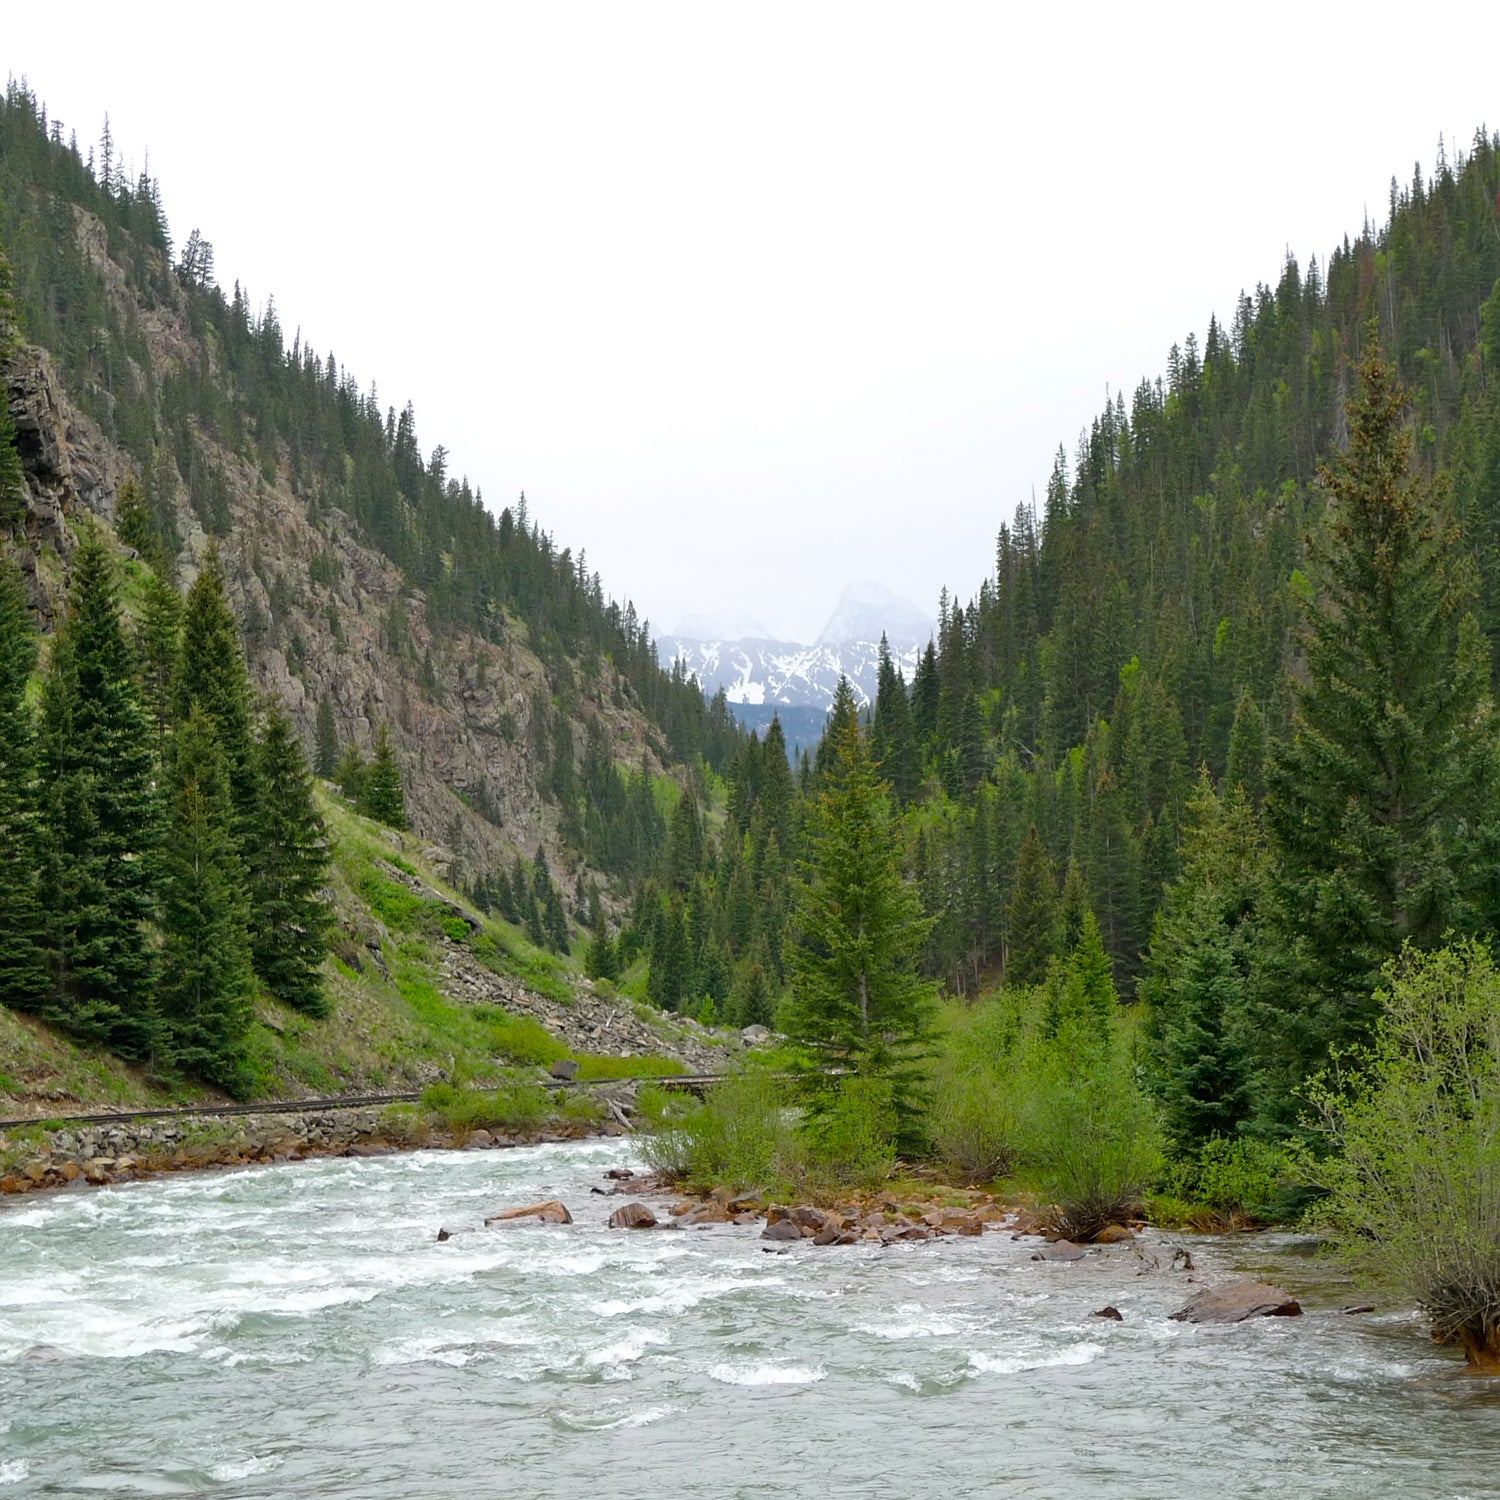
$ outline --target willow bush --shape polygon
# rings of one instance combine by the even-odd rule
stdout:
[[[1500,1373],[1500,979],[1488,947],[1472,938],[1426,955],[1407,949],[1384,967],[1385,986],[1375,995],[1381,1007],[1372,1044],[1317,1080],[1308,1092],[1319,1124],[1335,1151],[1309,1165],[1309,1176],[1329,1192],[1325,1210],[1353,1262],[1405,1289],[1428,1315],[1436,1341],[1461,1345],[1472,1368]]]

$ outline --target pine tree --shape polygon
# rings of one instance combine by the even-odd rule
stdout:
[[[365,815],[396,829],[407,827],[402,779],[387,725],[383,723],[377,734],[374,757],[365,773],[360,798],[360,809]]]
[[[1139,992],[1148,1009],[1145,1031],[1149,1081],[1164,1107],[1168,1132],[1180,1147],[1191,1150],[1215,1133],[1229,1135],[1250,1119],[1257,1106],[1260,1077],[1277,1066],[1275,1054],[1292,1040],[1265,1015],[1261,997],[1274,986],[1267,928],[1272,871],[1254,809],[1238,783],[1220,800],[1205,769],[1189,806],[1190,819],[1184,838],[1184,868],[1160,912]]]
[[[332,696],[326,692],[320,697],[316,720],[314,769],[317,776],[326,779],[332,779],[337,775],[339,760],[339,743]]]
[[[174,1060],[183,1070],[221,1085],[234,1094],[244,1094],[249,1082],[244,1045],[252,1017],[253,978],[244,869],[232,831],[233,806],[216,732],[204,709],[195,704],[175,739],[170,794],[170,813],[162,863],[162,927],[164,940],[159,1001]]]
[[[1248,688],[1241,695],[1236,707],[1229,740],[1225,780],[1226,791],[1241,785],[1252,803],[1258,806],[1263,798],[1265,786],[1266,729],[1264,718]]]
[[[667,857],[667,878],[674,889],[686,890],[696,877],[703,861],[703,833],[696,800],[690,788],[680,796],[671,821]]]
[[[1349,450],[1319,474],[1329,500],[1324,535],[1314,552],[1315,593],[1304,615],[1305,674],[1294,681],[1295,711],[1291,740],[1277,747],[1266,811],[1283,867],[1282,906],[1286,930],[1302,968],[1302,983],[1290,987],[1307,1046],[1306,1068],[1316,1067],[1328,1046],[1363,1039],[1375,1015],[1374,993],[1382,964],[1406,943],[1427,949],[1452,933],[1490,930],[1497,919],[1496,719],[1489,693],[1489,658],[1472,614],[1455,531],[1443,518],[1433,487],[1412,471],[1408,400],[1371,334],[1362,360],[1359,397],[1349,405]]]
[[[1022,987],[1040,983],[1046,976],[1050,963],[1058,951],[1060,919],[1057,889],[1053,869],[1036,827],[1032,824],[1021,846],[1013,892],[1007,911],[1007,955],[1003,977],[1007,986]]]
[[[182,645],[174,692],[177,721],[186,723],[194,706],[201,708],[215,735],[224,763],[232,800],[234,831],[242,853],[247,852],[256,827],[258,792],[255,778],[251,687],[239,629],[228,599],[225,575],[217,545],[209,548],[203,567],[189,591],[183,613]]]
[[[31,1012],[43,1009],[49,986],[43,955],[44,919],[38,880],[39,841],[35,722],[25,693],[38,655],[37,637],[18,572],[0,552],[0,1004]]]
[[[269,706],[256,746],[256,769],[261,795],[255,836],[248,857],[254,970],[268,992],[287,1004],[315,1016],[326,1015],[328,1007],[320,971],[325,956],[331,913],[321,893],[328,874],[329,850],[323,826],[313,801],[312,786],[300,743],[284,707],[277,700]]]
[[[931,1025],[933,987],[918,975],[917,964],[931,924],[916,889],[903,878],[898,838],[888,798],[855,716],[843,715],[828,764],[825,788],[809,811],[806,856],[798,884],[793,922],[796,939],[788,954],[791,984],[788,1030],[807,1060],[806,1091],[810,1116],[815,1123],[832,1105],[840,1086],[835,1069],[888,1084],[900,1143],[908,1147],[919,1139],[923,1088],[921,1066]]]
[[[159,744],[164,742],[176,711],[175,695],[180,666],[183,606],[181,597],[170,583],[154,573],[149,576],[135,640],[143,697],[156,728]]]
[[[160,1036],[153,996],[157,965],[148,926],[155,916],[153,873],[160,819],[149,725],[132,673],[133,658],[122,632],[113,564],[97,531],[88,529],[74,554],[67,617],[54,647],[51,669],[44,683],[43,746],[45,881],[48,904],[48,942],[57,1017],[67,1028],[134,1058],[149,1057]]]

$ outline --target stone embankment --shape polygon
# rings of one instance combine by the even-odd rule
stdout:
[[[195,1116],[72,1127],[0,1142],[0,1194],[15,1195],[42,1190],[124,1183],[165,1173],[338,1156],[376,1156],[415,1148],[494,1149],[595,1135],[621,1135],[626,1129],[615,1115],[604,1122],[553,1120],[543,1128],[518,1131],[437,1129],[412,1112],[366,1108],[223,1117]],[[605,1108],[629,1109],[628,1085],[594,1091]]]

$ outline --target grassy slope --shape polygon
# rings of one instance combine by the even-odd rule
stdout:
[[[478,1082],[500,1079],[509,1065],[547,1063],[566,1055],[580,1056],[585,1077],[673,1069],[665,1059],[613,1059],[574,1054],[535,1020],[491,1008],[453,1004],[442,993],[439,970],[444,938],[463,944],[484,967],[520,980],[529,990],[557,1001],[571,1001],[579,964],[535,949],[515,927],[488,920],[476,936],[444,906],[398,883],[379,862],[411,874],[455,904],[466,905],[423,860],[423,841],[363,819],[325,785],[317,795],[335,846],[331,885],[337,914],[334,952],[325,966],[332,1014],[317,1021],[270,1000],[261,1000],[250,1045],[261,1075],[257,1096],[270,1098],[418,1088],[442,1078]],[[219,1101],[213,1091],[183,1080],[157,1080],[98,1049],[85,1047],[27,1017],[0,1010],[0,1115],[54,1115],[93,1109]],[[670,1026],[663,1020],[663,1043],[670,1046]]]

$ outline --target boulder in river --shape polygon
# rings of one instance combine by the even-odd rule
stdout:
[[[1132,1242],[1135,1238],[1134,1233],[1128,1228],[1117,1223],[1112,1223],[1107,1225],[1093,1236],[1092,1243],[1103,1245]]]
[[[688,1208],[674,1218],[675,1227],[688,1227],[730,1223],[734,1218],[723,1206],[715,1202],[704,1202]]]
[[[1114,1321],[1123,1321],[1123,1316],[1117,1308],[1112,1305],[1108,1305],[1093,1312],[1090,1316],[1097,1318]]]
[[[623,1167],[613,1167],[606,1170],[604,1175],[608,1180],[617,1181],[626,1181],[634,1177],[635,1173],[632,1169]]]
[[[1035,1261],[1060,1262],[1071,1262],[1081,1260],[1087,1253],[1085,1247],[1066,1240],[1060,1240],[1046,1245],[1032,1254],[1031,1259]]]
[[[565,1205],[556,1199],[530,1205],[508,1208],[486,1216],[485,1221],[486,1226],[496,1223],[535,1218],[544,1223],[555,1224],[567,1224],[572,1222],[572,1217]]]
[[[776,1241],[788,1241],[799,1240],[803,1237],[801,1228],[789,1218],[783,1218],[767,1224],[762,1233],[761,1239]]]
[[[1201,1324],[1234,1324],[1256,1317],[1302,1315],[1300,1303],[1283,1289],[1243,1277],[1219,1287],[1199,1292],[1182,1308],[1170,1316],[1173,1320]]]
[[[453,1238],[474,1232],[472,1226],[451,1228],[447,1226],[441,1226],[436,1236],[438,1243],[444,1243]]]
[[[656,1226],[657,1220],[653,1212],[645,1204],[638,1202],[631,1202],[616,1209],[610,1216],[608,1223],[610,1228],[641,1229],[650,1229]]]

